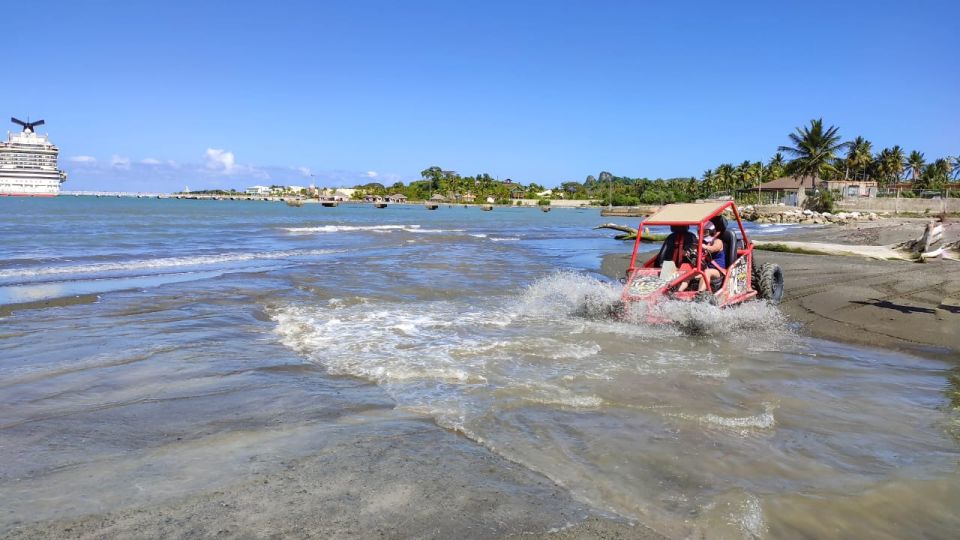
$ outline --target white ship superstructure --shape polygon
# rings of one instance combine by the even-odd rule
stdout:
[[[0,196],[55,196],[59,194],[60,184],[66,180],[66,173],[58,169],[57,160],[59,149],[49,141],[47,134],[40,135],[35,132],[35,127],[44,124],[43,120],[32,122],[25,122],[11,117],[12,122],[22,126],[22,131],[18,133],[8,132],[8,140],[0,143]]]

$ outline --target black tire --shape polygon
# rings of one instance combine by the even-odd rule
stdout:
[[[712,293],[708,291],[701,291],[694,297],[694,301],[698,303],[703,303],[715,306],[719,304],[719,301],[716,296]]]
[[[717,277],[712,279],[710,283],[711,289],[715,292],[716,292],[723,287],[723,278],[721,277]]]
[[[753,280],[753,286],[757,290],[759,298],[766,300],[774,304],[779,304],[782,299],[784,287],[783,273],[779,265],[772,263],[766,263],[754,267],[752,276]]]

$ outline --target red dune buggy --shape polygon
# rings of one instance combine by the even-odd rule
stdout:
[[[719,306],[731,306],[757,297],[778,304],[783,294],[783,274],[779,265],[768,263],[755,266],[754,247],[750,242],[735,204],[731,201],[667,205],[641,222],[629,267],[624,281],[625,287],[622,294],[623,308],[629,312],[640,303],[652,306],[665,299],[706,302]],[[636,266],[642,229],[650,226],[670,226],[671,231],[658,253],[640,267]],[[716,236],[722,241],[726,268],[719,268],[701,243],[707,223],[713,224]],[[719,270],[720,279],[707,280],[704,271],[711,265]],[[730,228],[728,220],[723,214],[728,210],[732,212],[739,234]],[[701,280],[706,281],[706,291],[697,292]],[[687,290],[679,291],[686,282]]]

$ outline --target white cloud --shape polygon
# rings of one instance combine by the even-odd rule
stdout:
[[[310,168],[302,166],[298,167],[297,166],[297,171],[299,171],[304,177],[308,177],[312,175],[312,172]]]
[[[153,158],[146,158],[140,161],[141,164],[150,165],[157,165],[161,164],[161,161],[157,159]]]
[[[110,166],[118,169],[129,170],[131,161],[130,158],[121,156],[115,154],[111,158]]]
[[[367,171],[365,175],[369,178],[375,178],[380,175],[375,171]]]
[[[229,173],[233,171],[236,166],[235,157],[233,153],[222,149],[208,148],[205,155],[207,168],[216,170],[220,170],[225,173]]]
[[[77,156],[73,156],[69,158],[69,161],[76,163],[96,163],[97,159],[91,156],[82,155]]]
[[[167,160],[166,164],[170,167],[176,169],[180,167],[179,163],[173,160]]]

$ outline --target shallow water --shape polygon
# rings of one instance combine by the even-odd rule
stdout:
[[[603,254],[631,248],[590,227],[610,220],[596,211],[452,208],[342,206],[334,209],[255,202],[93,199],[62,197],[52,200],[0,200],[0,234],[11,240],[0,246],[0,303],[47,301],[71,294],[98,294],[98,302],[18,310],[0,321],[0,435],[5,466],[0,476],[0,531],[13,523],[92,512],[195,492],[228,480],[233,471],[255,469],[251,456],[267,448],[279,457],[309,452],[310,429],[395,414],[425,417],[557,482],[582,501],[613,515],[641,521],[670,536],[747,537],[951,537],[960,525],[959,418],[949,398],[951,365],[896,353],[804,338],[775,308],[759,303],[728,311],[680,303],[665,308],[684,325],[665,327],[578,317],[578,307],[616,299],[617,288],[592,274]],[[199,443],[241,422],[243,427],[213,447]],[[166,443],[177,437],[197,442],[169,450]]]

